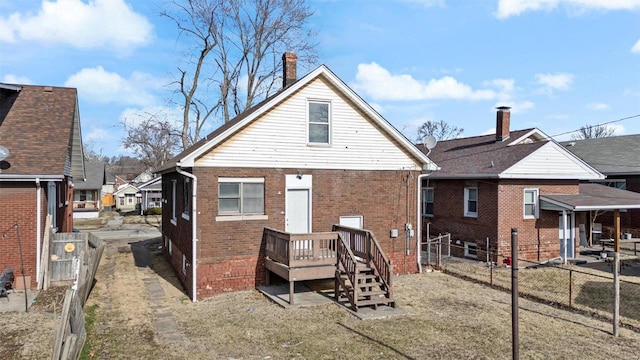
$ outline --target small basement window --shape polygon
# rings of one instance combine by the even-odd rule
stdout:
[[[477,253],[477,243],[473,242],[465,242],[464,245],[464,256],[467,257],[476,259],[478,258]]]

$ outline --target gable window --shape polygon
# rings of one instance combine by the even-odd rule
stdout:
[[[251,218],[256,215],[265,215],[264,202],[264,178],[219,178],[218,215],[220,215],[216,220],[238,220]],[[226,216],[231,216],[231,218],[223,219]]]
[[[531,219],[538,218],[538,189],[524,189],[524,219]]]
[[[434,188],[423,188],[422,191],[422,215],[424,216],[433,217],[434,213]]]
[[[321,102],[313,101],[308,103],[308,121],[309,125],[308,132],[308,139],[309,143],[318,144],[330,144],[330,102]]]
[[[478,191],[477,187],[466,187],[464,190],[464,217],[478,217]]]
[[[171,213],[171,221],[175,226],[177,223],[176,203],[177,199],[177,180],[172,180],[171,183],[172,208]]]
[[[191,192],[191,183],[189,178],[185,178],[185,180],[183,183],[183,208],[182,217],[186,219],[189,219],[190,206]]]

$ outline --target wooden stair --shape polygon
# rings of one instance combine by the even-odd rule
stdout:
[[[363,262],[358,262],[355,273],[352,276],[339,265],[336,271],[335,291],[336,301],[349,301],[353,310],[357,312],[359,308],[366,307],[371,307],[376,310],[380,306],[386,306],[395,307],[395,302],[390,287],[386,285],[374,267]],[[352,279],[354,279],[356,285],[352,284]]]

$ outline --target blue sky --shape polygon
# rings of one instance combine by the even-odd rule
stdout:
[[[463,136],[473,136],[495,132],[495,106],[512,106],[511,129],[537,127],[552,136],[569,132],[582,126],[610,122],[618,135],[640,133],[640,117],[619,121],[615,120],[640,115],[640,0],[436,0],[338,1],[314,0],[307,3],[316,12],[309,23],[318,33],[320,63],[325,64],[410,139],[416,139],[416,128],[426,120],[442,120],[464,129]],[[78,87],[83,137],[106,155],[127,154],[120,144],[124,135],[121,120],[132,121],[146,113],[180,114],[166,102],[172,96],[168,86],[182,59],[176,28],[172,23],[158,15],[166,1],[118,0],[0,0],[0,82]],[[220,125],[219,121],[210,123],[210,130]],[[569,133],[555,139],[568,140]],[[303,75],[308,70],[298,69],[298,76]]]

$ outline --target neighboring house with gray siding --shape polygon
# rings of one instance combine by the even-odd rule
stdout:
[[[606,179],[597,182],[601,184],[638,193],[640,193],[640,134],[629,135],[590,139],[567,141],[561,143],[567,149],[605,175]],[[629,232],[636,238],[640,237],[640,210],[629,210],[621,214],[620,222],[624,232]],[[596,216],[596,222],[601,223],[605,226],[611,226],[613,221],[611,213]]]

